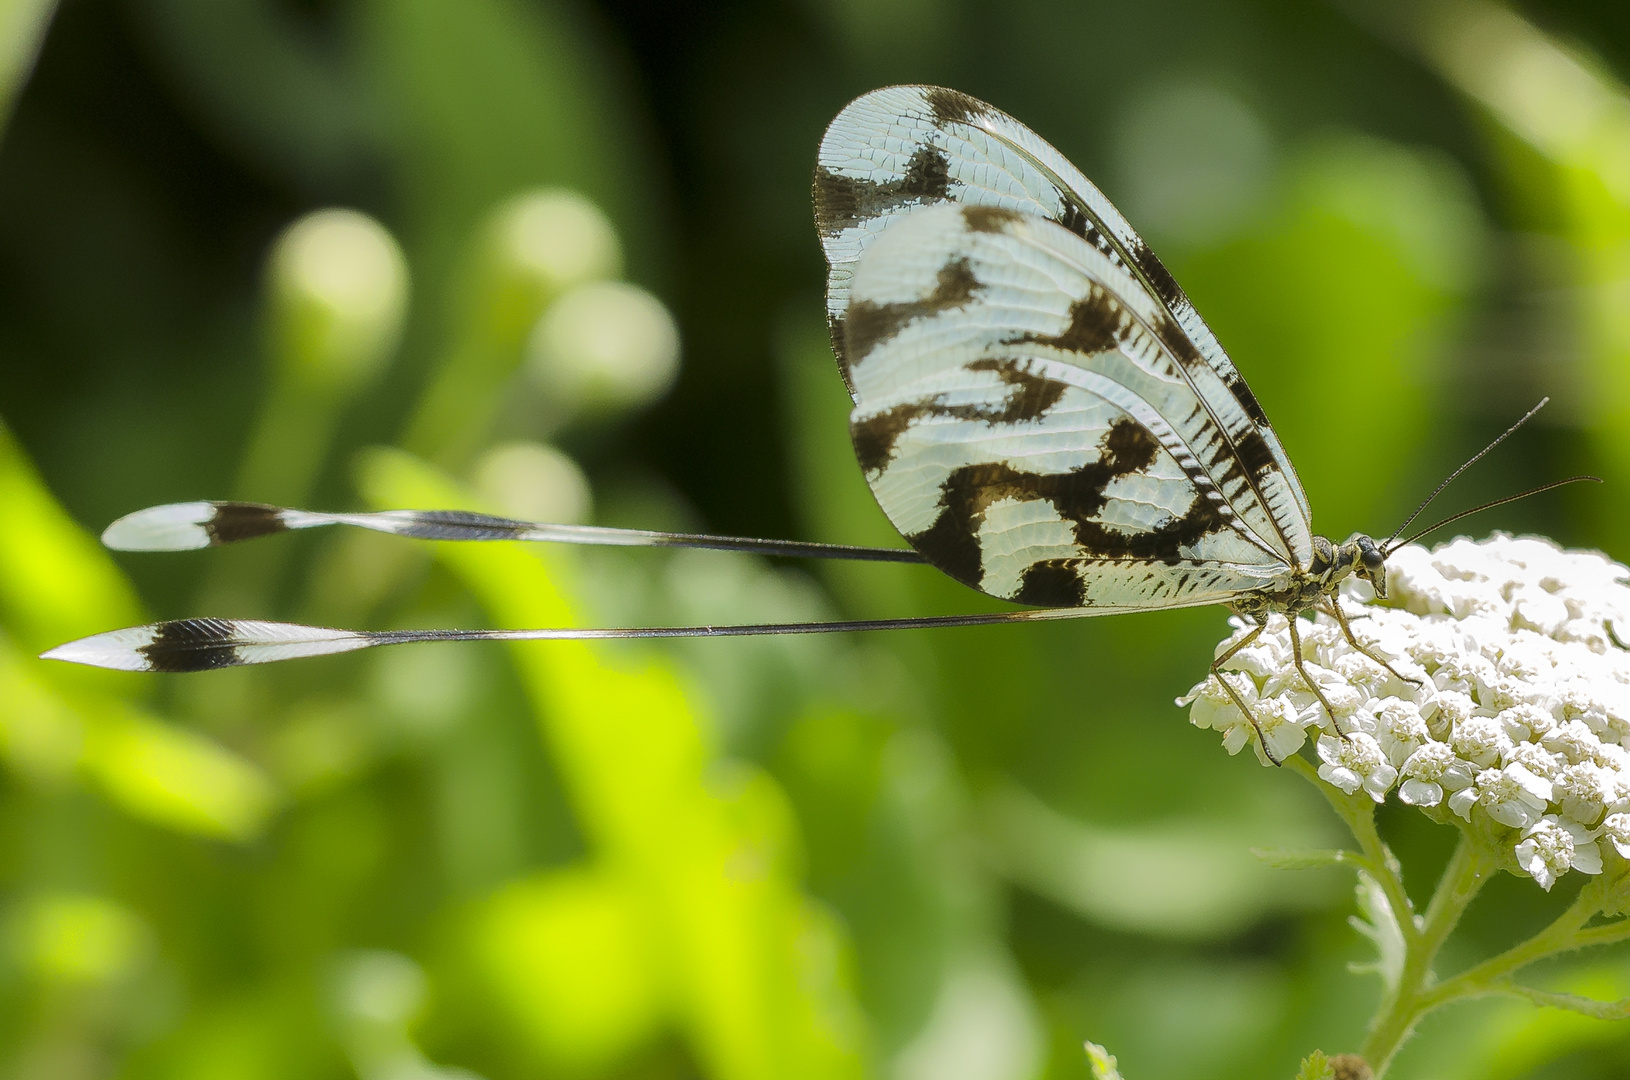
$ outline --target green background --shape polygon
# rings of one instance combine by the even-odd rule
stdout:
[[[1339,843],[1338,824],[1300,779],[1227,754],[1171,703],[1201,677],[1226,624],[1218,608],[1063,624],[824,639],[406,649],[184,678],[91,674],[32,659],[61,640],[140,621],[207,613],[378,627],[765,621],[959,612],[996,606],[922,567],[807,567],[718,553],[447,548],[335,533],[279,537],[239,551],[108,557],[92,539],[115,516],[155,502],[242,496],[332,509],[496,505],[475,483],[487,447],[547,439],[582,466],[600,524],[896,545],[848,450],[845,396],[827,348],[808,185],[822,128],[853,95],[896,81],[950,84],[1020,117],[1090,174],[1174,269],[1275,420],[1325,534],[1388,533],[1434,483],[1546,393],[1552,406],[1446,496],[1445,510],[1587,470],[1610,481],[1540,496],[1469,522],[1630,554],[1630,6],[1569,0],[1520,6],[1173,0],[1137,4],[888,0],[703,3],[602,0],[0,0],[0,88],[10,95],[0,179],[0,1077],[483,1077],[972,1080],[1085,1077],[1084,1038],[1108,1045],[1130,1080],[1288,1077],[1309,1049],[1352,1049],[1375,1002],[1346,878],[1269,870],[1248,849]],[[504,206],[527,191],[571,188],[605,211],[620,238],[624,275],[669,306],[684,342],[678,383],[653,407],[562,413],[522,360],[531,326],[557,295],[504,260]],[[288,300],[268,251],[292,221],[334,205],[372,214],[399,243],[411,283],[402,323],[328,357],[350,374],[300,381],[325,317]],[[1391,1074],[1400,1078],[1621,1078],[1630,1067],[1627,1027],[1490,1001],[1431,1017]],[[1504,878],[1472,909],[1451,967],[1531,934],[1568,896]],[[1622,947],[1537,972],[1548,988],[1630,997],[1630,951]],[[1453,838],[1392,805],[1382,820],[1422,897]]]

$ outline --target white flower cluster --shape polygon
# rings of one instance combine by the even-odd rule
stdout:
[[[1596,553],[1562,550],[1546,539],[1496,535],[1485,541],[1456,540],[1433,550],[1405,546],[1388,558],[1388,601],[1357,608],[1353,602],[1374,598],[1366,583],[1348,585],[1343,603],[1358,639],[1407,679],[1400,679],[1350,645],[1331,617],[1298,621],[1307,670],[1337,714],[1338,729],[1296,672],[1287,621],[1276,615],[1264,633],[1226,663],[1230,684],[1247,703],[1274,758],[1283,760],[1315,738],[1320,778],[1350,794],[1361,789],[1379,803],[1394,789],[1399,799],[1441,817],[1451,813],[1489,840],[1509,845],[1517,866],[1547,889],[1567,870],[1602,873],[1604,853],[1630,859],[1630,653],[1618,643],[1630,641],[1630,570]],[[1230,754],[1252,741],[1253,727],[1213,677],[1181,699],[1196,726],[1222,731]],[[1217,655],[1245,636],[1252,624],[1235,618],[1236,633],[1218,647]]]

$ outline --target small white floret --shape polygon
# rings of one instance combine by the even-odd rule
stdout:
[[[1362,787],[1376,802],[1382,801],[1399,773],[1388,763],[1375,739],[1361,731],[1345,736],[1320,736],[1317,747],[1318,755],[1324,763],[1318,769],[1319,776],[1350,795]]]
[[[1515,848],[1515,856],[1520,867],[1548,891],[1560,875],[1571,869],[1588,874],[1599,874],[1604,870],[1600,852],[1588,830],[1577,824],[1548,815],[1528,828]]]
[[[1562,755],[1573,763],[1592,760],[1600,744],[1599,738],[1579,719],[1572,719],[1543,736],[1542,743],[1546,748]]]
[[[1630,813],[1620,813],[1612,814],[1604,820],[1602,828],[1603,838],[1608,840],[1623,858],[1630,859]]]
[[[1456,753],[1463,758],[1484,767],[1495,766],[1512,746],[1510,738],[1506,735],[1498,721],[1492,717],[1476,716],[1467,719],[1456,726],[1451,743]]]
[[[1551,792],[1551,785],[1535,776],[1520,765],[1515,764],[1503,769],[1488,769],[1478,774],[1476,781],[1477,800],[1491,819],[1512,828],[1527,828],[1544,815]]]
[[[1432,739],[1428,727],[1418,707],[1414,703],[1393,697],[1376,702],[1371,712],[1376,722],[1376,737],[1389,762],[1396,767],[1401,766],[1421,747]]]
[[[1284,699],[1267,699],[1259,703],[1255,716],[1258,728],[1272,758],[1281,761],[1300,750],[1307,740],[1305,728],[1311,718],[1294,704]]]
[[[1600,820],[1615,795],[1615,776],[1608,770],[1589,762],[1569,766],[1560,772],[1554,785],[1555,797],[1563,815],[1588,827]]]

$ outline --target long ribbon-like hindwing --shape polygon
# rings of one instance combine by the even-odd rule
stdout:
[[[107,546],[137,552],[212,547],[295,530],[342,524],[421,540],[554,542],[608,546],[708,548],[780,556],[930,564],[989,595],[1039,607],[993,614],[837,622],[696,627],[353,631],[245,620],[187,619],[95,635],[49,651],[51,658],[138,671],[195,671],[423,641],[706,637],[983,625],[1224,602],[1249,613],[1295,609],[1333,589],[1337,565],[1312,538],[1305,497],[1287,458],[1251,393],[1173,279],[1103,195],[1051,146],[1009,116],[966,95],[934,87],[895,87],[863,95],[836,117],[822,141],[815,180],[816,221],[829,264],[828,312],[838,364],[855,402],[850,428],[858,460],[882,508],[912,546],[888,548],[540,523],[459,511],[315,512],[241,502],[189,502],[149,508],[117,520],[103,535]]]
[[[101,536],[105,546],[122,551],[178,551],[217,546],[288,531],[333,525],[347,525],[414,539],[450,541],[486,541],[501,540],[629,547],[688,547],[782,556],[913,563],[925,561],[913,550],[559,524],[530,522],[464,511],[401,510],[372,513],[322,513],[241,502],[191,502],[156,506],[129,514],[112,523]]]
[[[1054,609],[874,620],[677,627],[483,629],[416,629],[389,631],[351,631],[276,622],[207,618],[176,620],[98,634],[58,646],[42,654],[46,658],[123,671],[185,673],[336,654],[390,645],[433,642],[658,639],[791,635],[978,626],[1078,618],[1103,612]]]

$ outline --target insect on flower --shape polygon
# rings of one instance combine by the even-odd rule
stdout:
[[[1000,110],[947,88],[901,85],[863,95],[838,114],[821,141],[814,183],[815,218],[829,267],[826,311],[839,368],[854,401],[850,430],[857,457],[880,506],[912,547],[889,549],[530,523],[459,512],[316,513],[245,503],[192,502],[140,510],[110,525],[103,541],[121,550],[173,550],[217,545],[292,529],[342,523],[419,539],[540,541],[629,546],[688,546],[791,556],[927,563],[987,595],[1031,607],[999,613],[840,622],[698,627],[350,631],[245,620],[186,619],[99,634],[49,650],[48,657],[131,671],[194,671],[423,641],[706,637],[991,624],[1221,604],[1254,621],[1257,629],[1213,661],[1213,672],[1260,633],[1270,614],[1323,609],[1362,652],[1334,592],[1354,574],[1386,594],[1385,560],[1404,540],[1356,535],[1339,544],[1313,533],[1310,510],[1296,472],[1255,397],[1172,276],[1098,189],[1047,142]],[[1225,679],[1223,684],[1247,718],[1252,712]]]

